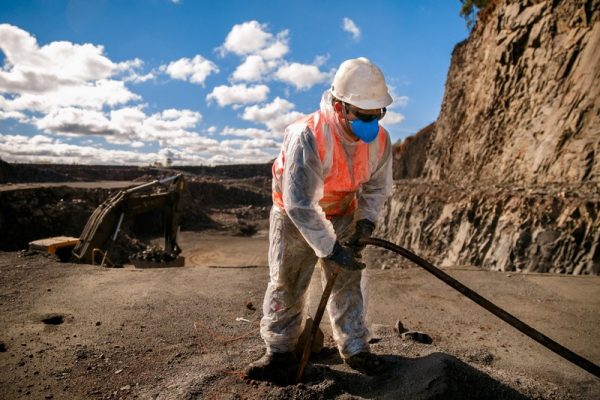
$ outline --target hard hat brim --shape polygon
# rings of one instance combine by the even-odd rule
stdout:
[[[344,102],[364,110],[374,110],[384,108],[389,106],[393,101],[392,97],[387,92],[383,99],[373,100],[375,99],[365,99],[361,100],[356,98],[353,99],[346,96],[343,96],[336,94],[335,90],[331,90],[332,95],[336,98]]]

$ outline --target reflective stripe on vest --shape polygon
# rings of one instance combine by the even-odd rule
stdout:
[[[318,152],[323,168],[324,183],[323,194],[319,204],[328,218],[346,215],[354,212],[357,207],[357,199],[356,195],[361,185],[369,180],[373,170],[379,165],[387,144],[387,135],[384,129],[380,126],[377,139],[370,144],[360,141],[353,148],[354,154],[347,154],[339,134],[331,132],[330,125],[323,121],[318,111],[292,124],[285,132],[298,130],[303,131],[308,128],[315,138]],[[285,162],[285,153],[283,148],[272,167],[273,177],[273,189],[272,196],[274,204],[284,210],[284,205],[281,184]]]

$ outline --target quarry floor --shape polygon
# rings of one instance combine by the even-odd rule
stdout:
[[[62,263],[50,257],[20,252],[0,253],[0,399],[148,399],[252,399],[395,398],[416,399],[443,398],[487,398],[600,399],[600,380],[547,350],[418,267],[393,267],[382,269],[374,261],[365,272],[370,284],[368,317],[379,340],[372,344],[373,351],[386,356],[392,367],[380,377],[364,377],[347,368],[336,353],[327,318],[322,322],[326,349],[312,361],[319,369],[310,382],[282,387],[244,380],[240,373],[249,362],[261,356],[264,349],[258,331],[262,300],[268,277],[266,231],[265,226],[253,237],[235,236],[223,231],[182,232],[180,242],[187,264],[180,268],[137,269],[129,265],[119,269]],[[445,271],[464,284],[558,342],[594,362],[600,363],[600,277],[503,273],[451,267]],[[428,345],[400,338],[393,329],[398,320],[408,329],[427,333],[434,341]],[[322,290],[318,279],[313,279],[309,296],[311,315]]]

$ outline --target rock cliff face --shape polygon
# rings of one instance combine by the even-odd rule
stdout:
[[[507,271],[551,272],[577,274],[598,273],[600,256],[600,185],[588,186],[573,185],[568,188],[564,185],[549,185],[545,187],[516,188],[511,185],[490,185],[484,188],[461,187],[441,182],[430,182],[419,180],[405,180],[397,183],[394,195],[388,203],[388,211],[381,224],[386,237],[443,267],[462,265],[480,266],[489,269]]]
[[[396,151],[396,178],[420,178],[418,182],[398,180],[380,232],[392,240],[414,250],[442,265],[473,265],[499,270],[549,271],[580,274],[600,273],[600,0],[496,1],[493,10],[485,10],[486,19],[478,21],[469,38],[455,47],[441,111],[435,124],[420,142],[420,151]],[[421,171],[416,175],[402,167],[413,164],[412,171]]]
[[[427,157],[427,153],[431,140],[431,136],[435,130],[435,122],[419,131],[416,135],[408,137],[398,145],[394,146],[393,155],[394,166],[393,167],[394,179],[411,179],[421,177]]]
[[[476,180],[490,180],[494,182],[513,182],[522,184],[600,180],[600,46],[599,1],[570,0],[533,2],[521,0],[502,2],[484,24],[478,24],[469,39],[455,48],[443,104],[426,166],[428,178],[455,181]]]

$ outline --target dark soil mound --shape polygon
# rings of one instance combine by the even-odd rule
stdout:
[[[19,164],[10,164],[5,162],[0,159],[0,184],[5,183],[34,182],[59,182],[79,180],[73,177],[55,170],[52,167],[43,165]]]

